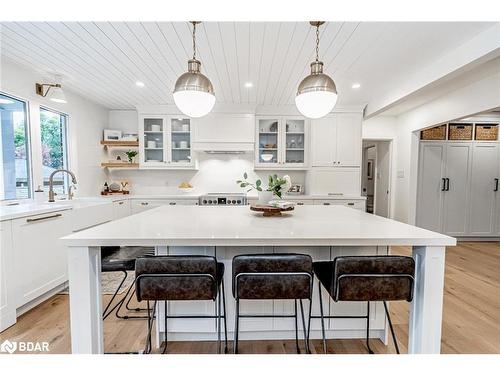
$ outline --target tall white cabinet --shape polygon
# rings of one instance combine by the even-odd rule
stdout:
[[[424,141],[420,143],[419,164],[419,177],[417,209],[417,225],[427,229],[459,237],[491,237],[500,236],[500,195],[497,181],[500,177],[500,144],[496,142],[458,142]]]

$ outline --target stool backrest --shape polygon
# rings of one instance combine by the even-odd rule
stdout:
[[[158,256],[138,258],[135,263],[136,281],[136,294],[138,301],[147,300],[202,300],[215,299],[217,284],[216,282],[218,270],[216,258],[212,256],[207,256]]]
[[[404,300],[411,301],[413,297],[413,291],[415,268],[415,263],[413,258],[404,256],[345,256],[335,258],[333,269],[334,274],[333,283],[333,295],[335,301],[372,301],[381,300],[385,301],[396,300]]]
[[[289,253],[277,254],[259,254],[239,255],[233,258],[232,266],[233,284],[233,295],[238,298],[251,299],[301,299],[310,298],[310,294],[312,277],[312,259],[309,255]]]

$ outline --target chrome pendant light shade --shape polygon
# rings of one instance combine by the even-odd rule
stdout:
[[[336,86],[332,78],[323,73],[323,62],[319,61],[319,28],[324,22],[317,21],[311,23],[316,29],[316,60],[310,64],[311,70],[311,74],[304,78],[298,86],[295,102],[298,109],[304,116],[315,119],[323,117],[329,113],[334,107],[337,101],[337,91]]]
[[[188,61],[188,71],[180,76],[176,82],[173,94],[175,104],[183,114],[195,118],[204,116],[212,110],[215,104],[216,100],[212,84],[208,77],[201,73],[201,62],[196,59],[196,41],[195,36],[196,30],[196,26],[199,22],[193,22],[193,54],[193,58]]]

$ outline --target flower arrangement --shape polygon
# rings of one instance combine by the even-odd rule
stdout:
[[[268,180],[268,187],[264,190],[271,193],[281,199],[283,194],[287,192],[291,187],[292,185],[290,177],[286,175],[282,177],[278,177],[275,173],[274,175],[269,175]],[[258,192],[263,192],[262,181],[259,179],[257,179],[254,184],[248,181],[248,174],[245,172],[242,180],[237,180],[236,183],[242,188],[248,188],[247,192],[254,190]]]

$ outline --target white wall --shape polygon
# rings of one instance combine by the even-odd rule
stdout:
[[[68,90],[64,90],[68,103],[64,104],[56,103],[35,94],[35,82],[47,82],[49,78],[43,74],[13,63],[3,56],[0,65],[0,91],[29,101],[29,106],[32,131],[32,166],[41,165],[41,153],[39,125],[39,105],[43,106],[69,115],[68,132],[69,168],[75,172],[78,180],[78,189],[75,193],[80,196],[97,195],[106,176],[99,165],[104,154],[99,142],[102,138],[102,131],[107,122],[108,110],[101,106]],[[43,183],[43,177],[41,173],[41,168],[33,168],[33,176],[35,188]],[[64,80],[62,84],[64,89]]]
[[[397,169],[399,174],[403,173],[404,177],[397,179],[396,192],[397,196],[396,219],[410,223],[415,224],[418,165],[418,130],[427,127],[470,116],[478,113],[487,111],[500,106],[500,72],[492,76],[488,77],[447,94],[431,102],[417,108],[402,115],[398,116],[398,148],[399,152]]]

